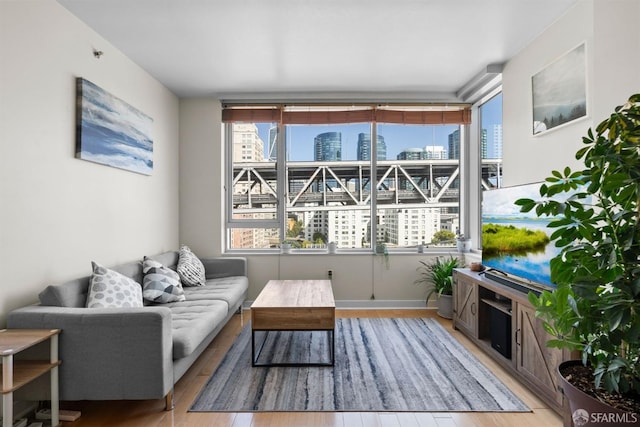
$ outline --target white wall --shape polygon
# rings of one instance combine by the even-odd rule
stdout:
[[[573,155],[582,145],[582,137],[589,127],[593,127],[610,114],[615,106],[623,104],[631,94],[640,92],[640,80],[638,71],[640,67],[640,34],[637,30],[637,21],[640,17],[640,3],[636,0],[585,0],[578,3],[514,58],[505,65],[503,76],[503,136],[504,185],[514,185],[543,180],[553,170],[569,166],[575,170],[583,166]],[[552,62],[583,42],[586,43],[587,66],[587,117],[550,130],[542,134],[532,135],[531,77]]]
[[[221,116],[221,103],[215,99],[182,99],[180,103],[180,236],[181,244],[187,244],[198,256],[213,256],[222,254],[224,238],[223,232],[224,228],[224,163]]]
[[[419,261],[432,261],[432,257],[425,254],[405,254],[391,254],[386,261],[384,257],[362,254],[339,254],[335,255],[325,254],[257,255],[249,256],[249,270],[250,286],[248,300],[254,300],[267,282],[272,279],[327,279],[329,270],[333,272],[332,279],[334,297],[339,305],[351,307],[365,307],[369,306],[386,307],[423,307],[427,291],[425,287],[417,286],[412,283],[418,276]],[[435,306],[436,299],[432,296],[429,306]],[[444,252],[441,256],[449,257]],[[450,254],[457,257],[457,252]]]
[[[48,284],[90,274],[91,260],[109,265],[130,261],[177,247],[179,214],[178,195],[178,99],[143,70],[53,0],[0,1],[0,273],[0,326],[5,324],[7,311],[37,301],[37,294]],[[146,176],[74,158],[75,146],[75,77],[86,78],[153,118],[153,174]],[[94,59],[93,48],[104,51],[102,58]]]

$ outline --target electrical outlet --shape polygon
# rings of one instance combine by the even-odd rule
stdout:
[[[331,280],[333,277],[333,270],[328,270],[327,273],[328,276]]]

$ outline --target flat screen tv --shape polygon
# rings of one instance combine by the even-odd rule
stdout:
[[[555,287],[550,278],[550,260],[557,255],[560,251],[550,239],[553,229],[546,227],[553,218],[538,218],[534,211],[521,214],[520,209],[514,202],[521,198],[541,199],[539,190],[541,183],[533,183],[523,185],[500,188],[483,192],[482,211],[482,261],[490,278],[503,278],[511,283],[524,284],[522,291],[531,290],[551,289]]]

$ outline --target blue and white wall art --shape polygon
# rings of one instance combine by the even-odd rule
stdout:
[[[76,157],[82,159],[151,176],[153,165],[153,141],[151,135],[153,119],[120,99],[110,94],[88,80],[77,77],[77,128]]]

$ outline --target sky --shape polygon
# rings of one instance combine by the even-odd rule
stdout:
[[[289,161],[313,161],[314,138],[321,133],[334,131],[342,133],[342,160],[357,160],[357,142],[359,133],[370,133],[369,123],[358,123],[360,124],[337,125],[287,126],[287,148]],[[448,125],[426,126],[378,124],[378,135],[383,136],[387,147],[387,159],[392,160],[396,159],[397,154],[408,148],[425,148],[425,146],[441,146],[448,150],[448,136],[457,129],[458,125]],[[484,104],[482,113],[483,127],[487,129],[489,157],[493,154],[493,124],[502,124],[502,98],[501,94]],[[257,124],[260,137],[265,143],[265,156],[268,152],[268,140],[269,124]]]

